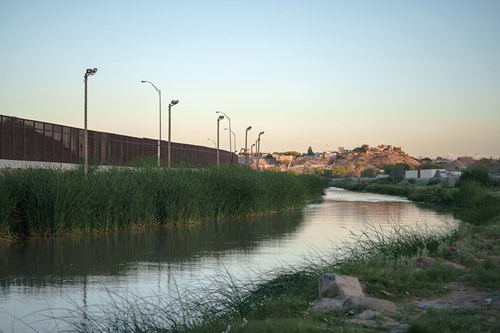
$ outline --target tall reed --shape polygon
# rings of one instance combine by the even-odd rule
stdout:
[[[6,172],[0,178],[0,237],[39,235],[58,235],[68,233],[102,231],[152,225],[187,223],[221,219],[282,210],[301,206],[308,200],[321,195],[328,182],[320,177],[308,175],[299,176],[273,172],[257,172],[241,167],[228,167],[226,168],[194,169],[139,168],[123,169],[115,168],[108,171],[90,173],[86,178],[81,170],[76,171],[38,170],[31,169]]]

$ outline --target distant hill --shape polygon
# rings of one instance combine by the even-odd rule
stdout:
[[[402,163],[414,168],[418,167],[420,162],[406,153],[401,148],[388,145],[381,145],[377,147],[369,147],[367,145],[353,150],[344,150],[341,152],[325,153],[321,155],[297,157],[290,161],[284,162],[267,160],[265,166],[267,168],[277,168],[284,171],[286,170],[298,173],[310,172],[326,170],[331,170],[334,175],[343,176],[360,176],[363,171],[369,170],[379,174],[383,170],[385,165]]]
[[[399,164],[405,164],[411,168],[432,169],[445,169],[451,171],[461,171],[467,168],[472,167],[483,169],[489,172],[492,177],[500,178],[500,159],[488,158],[475,159],[467,156],[459,157],[455,160],[450,160],[439,157],[433,160],[425,158],[420,161],[409,155],[400,148],[389,145],[380,145],[375,147],[363,146],[351,150],[339,149],[339,151],[302,156],[297,152],[274,153],[272,157],[260,157],[259,168],[264,169],[271,169],[296,173],[329,173],[333,176],[343,177],[348,176],[374,176],[381,173],[383,169],[388,169],[389,174],[400,173],[404,170]],[[250,157],[240,156],[240,163],[256,168],[256,157]],[[386,168],[387,165],[395,166],[392,168]]]

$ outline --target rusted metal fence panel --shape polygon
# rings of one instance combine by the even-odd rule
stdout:
[[[0,115],[0,159],[13,160],[71,163],[82,163],[84,154],[84,129],[8,116]],[[126,165],[138,159],[148,157],[156,157],[158,140],[133,137],[110,133],[94,131],[88,131],[88,151],[89,161],[96,164],[107,165],[113,164],[120,165]],[[171,160],[174,165],[178,164],[201,167],[215,165],[217,156],[216,149],[202,146],[171,142]],[[231,152],[220,150],[220,164],[225,165],[230,164]],[[168,145],[167,141],[161,141],[161,159],[166,163],[168,158]],[[234,155],[232,160],[237,161]]]

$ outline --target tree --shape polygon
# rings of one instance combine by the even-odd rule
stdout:
[[[470,182],[475,182],[483,186],[487,186],[491,184],[491,179],[487,170],[485,169],[480,168],[476,167],[469,167],[463,171],[457,184],[457,186],[460,186],[465,183]]]
[[[275,152],[272,154],[277,155],[290,155],[296,157],[300,157],[301,155],[302,154],[296,151],[286,151],[284,152]]]
[[[361,177],[374,178],[375,178],[377,174],[375,170],[371,168],[367,168],[361,172]]]
[[[411,166],[405,163],[398,163],[396,164],[385,164],[383,168],[385,172],[385,174],[391,177],[404,177],[406,169],[407,170],[413,169],[411,167]]]

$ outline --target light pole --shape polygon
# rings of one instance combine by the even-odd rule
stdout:
[[[214,143],[214,147],[217,148],[217,144],[213,139],[209,138],[206,140],[212,141]]]
[[[256,164],[256,169],[258,169],[258,158],[257,154],[258,150],[258,141],[257,139],[253,145],[255,148],[255,154],[256,160],[255,158]],[[253,159],[252,162],[253,164]]]
[[[229,131],[230,129],[229,135],[229,139],[230,147],[229,151],[231,152],[230,158],[231,164],[233,160],[232,150],[231,137],[231,122],[230,117],[227,116],[224,112],[220,111],[216,111],[216,113],[220,113],[226,117],[228,119],[229,123]]]
[[[219,116],[217,120],[217,143],[216,148],[217,146],[217,165],[218,167],[220,163],[219,144],[219,124],[222,119],[224,119],[224,116]]]
[[[148,83],[152,85],[153,87],[157,92],[159,96],[159,136],[157,152],[157,166],[160,167],[161,149],[161,90],[156,87],[152,82],[144,80],[142,80],[141,83]]]
[[[247,141],[248,131],[252,129],[252,126],[248,126],[246,129],[245,134],[245,146],[244,150],[245,158],[245,163],[248,163],[248,154]]]
[[[265,131],[263,131],[259,133],[258,138],[258,143],[257,150],[258,148],[258,153],[260,153],[260,143],[261,139],[260,138],[262,134],[263,136],[264,132]]]
[[[262,134],[263,136],[264,132],[265,131],[263,131],[259,133],[257,141],[257,162],[256,169],[259,170],[260,151],[260,143],[261,139],[260,138]]]
[[[169,103],[168,110],[168,166],[170,169],[171,165],[171,107],[179,103],[179,100],[173,100]]]
[[[252,126],[248,126],[246,129],[245,134],[245,154],[248,155],[247,143],[247,139],[248,131],[252,129]]]
[[[225,130],[229,130],[230,134],[234,135],[233,136],[234,142],[235,153],[236,151],[236,146],[237,148],[236,142],[236,138],[235,134],[231,129],[225,128]],[[233,153],[232,151],[231,153]]]
[[[251,155],[253,155],[253,148],[256,144],[255,143],[251,145]]]
[[[98,69],[96,68],[92,68],[94,69],[87,69],[84,75],[85,90],[84,93],[84,174],[87,175],[88,173],[88,140],[87,119],[87,86],[88,76],[94,76]]]

